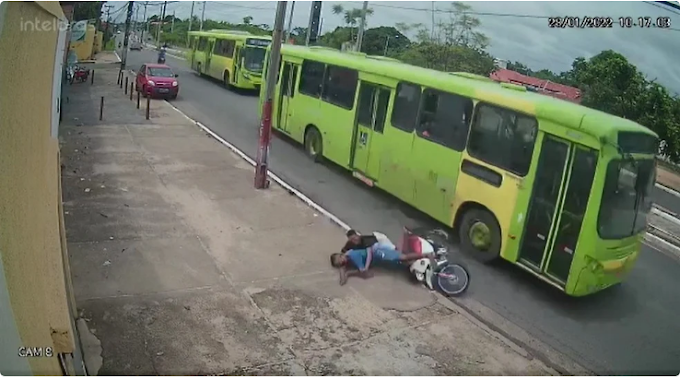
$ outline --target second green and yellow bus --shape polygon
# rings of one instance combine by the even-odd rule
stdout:
[[[249,90],[256,90],[260,88],[262,81],[262,73],[266,49],[271,43],[271,36],[259,36],[240,31],[218,30],[189,32],[189,59],[191,68],[200,74],[208,76],[223,82],[226,87],[232,87]]]
[[[594,293],[621,282],[635,265],[646,228],[646,216],[651,208],[650,194],[655,182],[655,157],[658,147],[658,136],[642,125],[579,105],[535,93],[513,84],[500,84],[480,76],[463,73],[446,73],[412,66],[391,59],[344,52],[326,48],[284,45],[275,93],[272,119],[275,129],[301,143],[312,158],[324,158],[347,169],[366,184],[383,189],[456,231],[462,248],[484,263],[504,258],[574,297]],[[261,90],[261,104],[266,93]]]

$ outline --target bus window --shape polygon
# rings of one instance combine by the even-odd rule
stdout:
[[[322,98],[325,101],[343,108],[351,110],[353,108],[355,95],[358,82],[358,72],[350,69],[328,65],[326,71],[323,85]]]
[[[318,97],[321,95],[325,66],[323,63],[305,60],[302,65],[302,71],[298,91],[303,94],[314,97]]]
[[[397,87],[397,94],[394,101],[393,111],[391,117],[391,124],[395,127],[404,131],[409,132],[413,131],[415,124],[420,101],[421,90],[419,86],[411,84],[400,82]]]
[[[423,98],[419,114],[419,120],[417,126],[417,135],[460,152],[464,149],[472,113],[473,105],[472,100],[456,95],[430,89],[426,89],[423,93]]]
[[[281,75],[282,81],[280,84],[284,95],[291,97],[294,97],[295,91],[295,85],[297,77],[297,70],[292,69],[292,77],[291,74],[291,68],[294,67],[291,63],[284,63],[283,70],[283,74]]]
[[[363,82],[361,87],[357,112],[359,124],[370,128],[379,133],[383,133],[387,110],[389,105],[390,90],[384,88],[380,88],[374,85]]]
[[[217,55],[229,58],[233,57],[235,42],[232,40],[221,39],[221,40],[217,39],[214,49],[214,53]]]
[[[198,41],[198,47],[197,49],[201,51],[205,50],[207,46],[207,38],[204,37],[200,37]]]
[[[468,142],[468,152],[477,158],[521,176],[527,175],[533,152],[537,130],[537,123],[536,119],[516,112],[498,107],[480,103],[477,107]]]

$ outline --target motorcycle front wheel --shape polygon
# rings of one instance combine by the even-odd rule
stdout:
[[[444,294],[448,296],[458,296],[464,293],[468,289],[470,280],[469,274],[466,268],[459,264],[448,264],[434,274],[436,283],[439,290]]]

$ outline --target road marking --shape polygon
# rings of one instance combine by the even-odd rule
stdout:
[[[301,192],[283,180],[269,169],[268,172],[268,176],[281,186],[296,196],[306,204],[330,219],[339,226],[348,231],[351,227],[332,213],[313,201]],[[167,104],[184,117],[198,126],[204,131],[210,135],[255,168],[256,162],[242,151],[232,144],[225,140],[200,122],[193,119],[166,100]]]
[[[121,62],[122,61],[116,50],[114,48],[114,53],[118,60],[118,62]]]
[[[667,192],[672,195],[677,196],[675,197],[680,197],[680,192],[679,192],[675,190],[658,183],[656,183],[655,186],[660,189]]]

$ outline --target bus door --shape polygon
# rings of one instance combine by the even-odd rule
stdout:
[[[234,54],[234,60],[233,62],[234,68],[233,72],[234,78],[233,82],[236,83],[239,81],[239,76],[241,67],[242,55],[242,48],[239,44],[239,46],[236,46]]]
[[[379,176],[381,151],[386,148],[382,139],[390,96],[390,89],[371,83],[362,81],[360,84],[359,99],[355,121],[353,136],[352,154],[351,159],[350,166],[372,180],[376,180]]]
[[[279,94],[278,99],[276,124],[278,128],[290,134],[290,127],[289,123],[294,109],[290,107],[290,103],[295,94],[295,85],[297,81],[298,64],[287,62],[283,62],[282,69],[283,70],[279,86],[278,87]]]
[[[543,139],[523,236],[519,256],[519,261],[538,273],[543,274],[562,285],[566,284],[575,252],[594,178],[598,155],[595,150],[546,134]]]
[[[197,37],[191,37],[190,42],[190,49],[191,53],[190,54],[190,66],[193,70],[195,67],[195,56],[197,45]]]
[[[213,52],[215,45],[215,39],[210,39],[208,42],[208,48],[206,54],[206,66],[204,72],[211,76],[213,76],[211,70],[211,64],[213,53]]]

